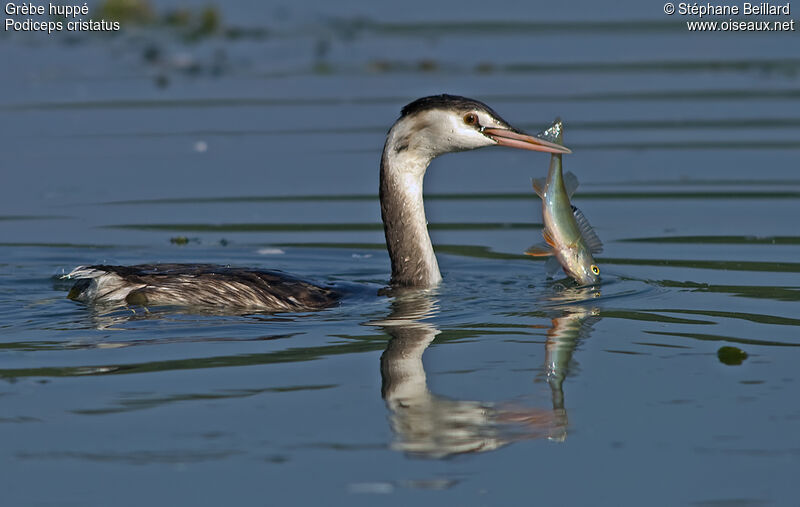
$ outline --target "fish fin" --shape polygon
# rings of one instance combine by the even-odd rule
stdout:
[[[563,124],[561,118],[557,117],[552,123],[549,128],[537,134],[536,137],[546,140],[550,142],[561,144],[563,145]]]
[[[542,233],[543,236],[546,243],[552,247],[555,248],[555,242],[552,237],[548,229],[544,229]]]
[[[567,172],[563,174],[563,179],[566,193],[570,199],[571,199],[577,189],[579,184],[578,179],[572,172],[567,171]]]
[[[557,258],[558,257],[553,256],[548,259],[545,263],[545,271],[547,278],[555,278],[556,275],[559,274],[559,271],[562,271],[562,267],[560,263]]]
[[[546,178],[533,178],[532,181],[533,188],[536,193],[539,197],[543,197],[546,183]]]
[[[601,253],[603,250],[603,244],[590,224],[584,215],[578,208],[572,205],[573,214],[581,234],[589,250],[594,254]]]
[[[536,257],[553,256],[554,252],[551,246],[545,243],[540,243],[533,245],[526,250],[525,253],[527,255]]]

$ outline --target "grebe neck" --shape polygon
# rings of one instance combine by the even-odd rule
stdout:
[[[399,286],[420,287],[429,287],[437,285],[442,280],[428,231],[423,200],[423,181],[426,169],[433,157],[428,155],[422,150],[411,149],[402,139],[397,140],[393,128],[388,135],[381,162],[380,175],[380,199],[386,242],[392,268],[391,284]]]

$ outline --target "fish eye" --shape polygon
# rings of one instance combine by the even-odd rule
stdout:
[[[594,275],[599,275],[600,273],[599,267],[596,265],[594,264],[589,267]]]
[[[465,114],[463,118],[464,123],[468,125],[477,125],[478,123],[478,118],[476,114],[472,112]]]

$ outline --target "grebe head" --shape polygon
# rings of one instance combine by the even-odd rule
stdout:
[[[421,98],[407,105],[402,109],[401,116],[390,132],[390,143],[396,155],[406,151],[418,156],[430,159],[445,153],[468,150],[496,145],[553,153],[572,153],[569,149],[541,138],[528,135],[514,128],[487,105],[477,100],[451,95],[438,95]]]

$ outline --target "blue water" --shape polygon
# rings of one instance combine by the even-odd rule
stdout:
[[[665,16],[661,5],[517,2],[498,5],[352,2],[297,6],[275,2],[234,2],[220,6],[217,32],[189,40],[179,27],[128,24],[117,36],[0,33],[3,151],[0,167],[0,410],[0,481],[5,505],[313,505],[434,505],[794,505],[800,454],[797,362],[800,358],[800,233],[798,37],[793,33],[687,33],[681,16]],[[390,273],[377,200],[377,167],[385,134],[406,102],[441,91],[483,99],[515,126],[535,133],[559,115],[565,120],[565,143],[575,151],[563,162],[582,182],[575,199],[604,242],[601,285],[584,289],[546,278],[544,264],[520,254],[541,239],[540,203],[530,189],[530,178],[545,175],[548,155],[496,148],[444,156],[433,163],[425,180],[426,210],[445,282],[433,291],[384,293]],[[350,294],[339,307],[313,313],[230,315],[161,308],[99,309],[68,300],[60,275],[83,263],[199,262],[264,267],[346,287]],[[159,20],[177,3],[165,2],[152,6]]]

